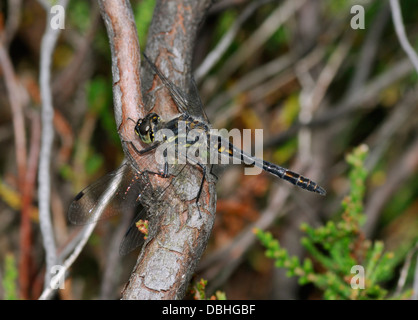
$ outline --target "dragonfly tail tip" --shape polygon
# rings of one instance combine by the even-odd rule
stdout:
[[[327,193],[325,189],[319,186],[318,185],[315,191],[321,195],[324,196],[326,196]]]

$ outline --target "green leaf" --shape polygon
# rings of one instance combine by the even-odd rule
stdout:
[[[144,0],[139,2],[138,2],[134,10],[135,23],[136,23],[138,35],[140,46],[142,49],[145,48],[149,26],[151,22],[154,10],[156,0]]]
[[[2,282],[3,287],[4,291],[4,296],[5,300],[18,300],[16,281],[18,273],[17,270],[16,263],[14,255],[9,253],[10,254],[6,254],[5,258],[4,267],[4,276]]]

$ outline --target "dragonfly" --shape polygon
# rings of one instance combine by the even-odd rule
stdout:
[[[213,163],[217,164],[226,162],[234,159],[241,163],[250,164],[303,189],[322,195],[326,195],[326,191],[314,181],[288,169],[267,161],[255,157],[245,152],[220,135],[214,133],[203,110],[203,105],[198,94],[196,86],[193,81],[189,95],[184,92],[167,78],[148,57],[144,54],[145,59],[153,72],[157,75],[163,85],[167,89],[179,112],[174,118],[165,120],[157,113],[151,112],[136,121],[134,129],[137,136],[146,148],[139,150],[132,144],[140,156],[141,168],[151,167],[158,163],[157,170],[141,170],[130,156],[117,170],[108,174],[81,191],[75,198],[70,206],[68,216],[70,221],[74,224],[85,224],[107,218],[121,212],[129,212],[139,211],[125,235],[120,246],[120,254],[125,255],[145,242],[144,231],[136,226],[138,221],[144,222],[150,211],[158,210],[159,204],[169,200],[172,189],[179,185],[175,182],[188,164],[201,170],[202,176],[197,193],[194,198],[200,215],[199,201],[205,180],[212,173]],[[167,182],[155,187],[152,182],[152,176],[158,176]],[[106,192],[110,183],[115,180],[119,181],[113,192],[108,196]],[[104,210],[98,215],[94,213],[105,199],[108,204]]]

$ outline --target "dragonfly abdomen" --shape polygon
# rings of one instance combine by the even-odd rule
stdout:
[[[322,195],[326,195],[326,191],[315,182],[299,174],[269,162],[263,160],[263,170],[264,170],[303,189],[321,194]]]
[[[247,154],[240,149],[236,148],[233,144],[229,143],[229,147],[228,154],[230,157],[239,158],[241,162],[254,165],[268,172],[273,175],[289,182],[303,189],[323,195],[327,192],[315,182],[299,174],[287,169],[272,163],[262,160],[258,159]],[[221,152],[221,149],[218,150]]]

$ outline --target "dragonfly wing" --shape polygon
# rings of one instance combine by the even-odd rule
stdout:
[[[178,188],[178,184],[182,185],[182,179],[180,178],[187,165],[174,164],[168,166],[168,173],[169,177],[166,178],[166,184],[163,183],[158,190],[159,192],[155,192],[152,199],[152,204],[149,204],[149,207],[154,210],[158,210],[160,204],[169,201],[170,197],[173,196],[173,192],[172,188]],[[150,220],[149,214],[150,210],[145,207],[143,207],[133,220],[130,226],[126,232],[120,246],[119,251],[120,255],[123,256],[129,253],[138,247],[142,246],[145,241],[145,234],[139,230],[136,224],[139,220]]]
[[[123,239],[120,245],[119,252],[121,256],[126,255],[132,251],[136,248],[143,245],[146,236],[144,233],[140,232],[136,224],[140,219],[145,220],[147,217],[147,209],[143,208],[140,212],[135,218],[132,222],[125,234]]]
[[[149,187],[146,175],[140,175],[130,164],[125,163],[116,170],[101,178],[81,191],[74,199],[69,208],[68,217],[72,224],[81,225],[108,218],[121,212],[132,212],[138,204],[140,197]]]
[[[203,107],[203,104],[198,91],[197,85],[193,77],[192,78],[191,83],[190,92],[188,96],[188,100],[190,101],[188,109],[188,113],[195,116],[200,117],[204,116],[203,117],[204,120],[208,123],[210,123],[209,119],[206,114]]]
[[[180,113],[186,113],[198,117],[203,117],[205,121],[209,122],[207,117],[203,109],[203,105],[198,92],[196,84],[194,80],[191,81],[190,94],[188,95],[186,94],[178,87],[167,78],[145,54],[143,54],[145,59],[149,64],[154,72],[156,73],[163,83],[166,88],[168,89],[171,96],[178,108]]]

